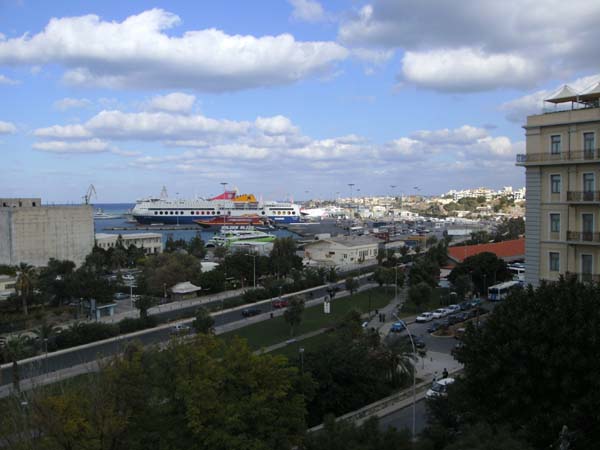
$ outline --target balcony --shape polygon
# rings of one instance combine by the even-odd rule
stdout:
[[[571,231],[567,231],[567,241],[573,242],[584,243],[600,243],[600,233],[596,232],[585,232]]]
[[[578,163],[583,163],[593,161],[600,161],[600,149],[591,149],[587,150],[579,150],[565,151],[558,153],[542,152],[544,153],[538,153],[516,154],[516,165],[541,165],[564,164],[565,162]]]
[[[600,202],[600,191],[567,191],[567,202],[580,203],[587,203]]]
[[[599,283],[600,281],[600,275],[597,274],[585,273],[568,272],[565,274],[565,278],[575,278],[579,281],[585,283]]]

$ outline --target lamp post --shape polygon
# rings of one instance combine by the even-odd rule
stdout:
[[[350,198],[350,203],[352,214],[352,218],[350,219],[354,219],[354,211],[352,207],[353,195],[353,187],[356,185],[353,183],[349,183],[348,185],[350,188],[351,197]]]
[[[413,367],[413,384],[412,391],[413,395],[412,410],[412,440],[415,441],[416,435],[416,369],[417,368]],[[406,325],[404,328],[407,332],[410,340],[414,356],[416,359],[417,355],[412,334]],[[392,313],[396,320],[405,323],[394,313]]]
[[[224,193],[226,191],[226,187],[228,183],[226,182],[220,182],[221,186],[222,185]]]
[[[304,350],[305,350],[302,346],[301,348],[300,346],[299,351],[301,362],[301,373],[304,374]]]
[[[398,270],[398,265],[396,265],[394,266],[395,272],[395,301],[397,301],[398,297],[398,273],[397,268]]]

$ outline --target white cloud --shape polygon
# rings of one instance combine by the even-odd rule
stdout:
[[[455,129],[425,130],[419,130],[411,135],[412,138],[421,142],[426,143],[440,145],[446,144],[463,145],[468,144],[488,136],[488,132],[486,129],[475,127],[469,125],[465,125]]]
[[[83,98],[84,99],[70,98],[67,97],[60,100],[54,102],[54,108],[61,111],[65,111],[69,109],[80,108],[84,108],[90,106],[91,102],[87,99]]]
[[[50,139],[80,139],[92,137],[92,133],[82,125],[77,124],[75,125],[56,125],[49,127],[37,129],[33,132],[36,137]]]
[[[255,124],[257,129],[263,131],[267,135],[277,135],[294,134],[298,133],[298,128],[294,126],[289,118],[279,115],[271,117],[259,117],[255,120]]]
[[[486,54],[480,50],[469,48],[450,50],[434,50],[423,52],[406,52],[402,64],[403,77],[408,81],[421,86],[442,91],[448,91],[471,92],[489,90],[499,87],[519,87],[530,86],[537,77],[541,71],[534,62],[514,54]]]
[[[326,14],[321,4],[315,0],[288,0],[293,7],[292,16],[295,20],[310,22],[312,23],[326,20]]]
[[[63,78],[70,84],[116,88],[161,88],[170,89],[187,88],[212,92],[232,91],[267,86],[290,84],[311,76],[327,73],[335,63],[346,58],[349,52],[338,43],[325,41],[305,42],[296,41],[289,33],[273,36],[229,35],[217,29],[191,30],[180,36],[164,32],[181,23],[178,16],[160,9],[153,9],[129,17],[121,22],[108,22],[95,15],[51,19],[43,31],[38,33],[0,41],[0,65],[25,65],[58,64],[68,69]]]
[[[600,15],[600,3],[587,0],[574,0],[567,2],[560,0],[466,0],[459,2],[444,2],[405,0],[373,0],[341,22],[338,34],[340,42],[353,47],[400,49],[405,52],[401,78],[417,85],[435,89],[467,92],[504,87],[520,87],[558,77],[579,71],[596,70],[597,65],[593,57],[599,51],[600,31],[597,22]]]
[[[15,85],[20,84],[20,81],[14,80],[4,75],[0,74],[0,85],[4,84],[7,85]]]
[[[197,98],[193,95],[178,92],[174,92],[163,96],[156,96],[146,103],[146,107],[153,111],[160,111],[176,113],[190,113]]]
[[[55,153],[94,153],[105,152],[109,150],[110,146],[107,142],[97,139],[90,139],[92,140],[80,141],[51,141],[34,143],[33,148],[40,151]]]
[[[527,115],[538,114],[544,111],[544,109],[557,110],[564,108],[570,108],[570,104],[556,105],[545,104],[544,100],[550,97],[556,91],[561,87],[558,86],[552,89],[540,90],[535,92],[504,103],[500,106],[500,110],[506,112],[506,117],[509,121],[521,124],[525,123]],[[574,79],[576,80],[566,83],[578,92],[580,92],[600,81],[600,74]]]
[[[394,50],[388,49],[366,48],[353,48],[351,51],[352,55],[361,60],[371,63],[375,65],[381,65],[387,62],[392,58],[394,54]]]
[[[3,134],[12,134],[16,132],[17,130],[16,126],[12,123],[10,122],[0,121],[0,135]]]

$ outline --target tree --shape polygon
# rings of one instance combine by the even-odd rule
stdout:
[[[198,285],[200,284],[201,270],[201,265],[199,260],[195,257],[191,255],[176,253],[162,253],[145,261],[142,273],[140,287],[143,286],[149,294],[159,297],[163,296],[165,288],[169,288],[178,283],[188,281]]]
[[[484,230],[480,230],[482,231],[477,231],[471,232],[470,237],[470,238],[466,243],[466,245],[472,245],[483,244],[491,242],[493,239],[491,235],[486,231]]]
[[[206,309],[201,307],[196,310],[196,314],[195,319],[192,324],[193,328],[197,333],[210,334],[214,334],[214,326],[215,322],[214,319]]]
[[[516,239],[525,234],[525,223],[523,217],[513,218],[505,219],[497,225],[493,238],[495,242],[500,242],[500,241]]]
[[[61,305],[69,301],[70,295],[70,285],[75,268],[75,264],[71,261],[66,260],[62,261],[51,258],[48,262],[47,266],[41,269],[37,281],[37,286],[44,297],[56,306]]]
[[[22,309],[24,315],[28,315],[28,303],[30,299],[33,288],[34,279],[35,275],[35,271],[34,267],[26,263],[20,263],[17,268],[18,274],[15,286],[15,288],[21,299]]]
[[[48,321],[44,318],[41,324],[36,328],[32,330],[39,344],[39,350],[43,351],[47,351],[49,346],[52,346],[54,343],[54,339],[59,331],[59,328],[47,322]]]
[[[218,246],[214,248],[213,253],[214,257],[219,259],[223,259],[226,255],[228,251],[226,247],[224,246]]]
[[[284,320],[289,324],[290,328],[290,335],[294,337],[294,332],[296,327],[301,323],[304,310],[304,300],[296,297],[293,297],[289,302],[288,306],[284,312]]]
[[[148,320],[148,310],[156,304],[156,300],[153,297],[145,295],[141,295],[134,303],[135,307],[139,310],[140,318],[144,320]]]
[[[302,259],[296,253],[296,242],[292,237],[276,238],[270,256],[271,272],[275,274],[279,277],[282,276],[286,276],[294,269],[302,269]]]
[[[196,257],[201,259],[205,257],[207,252],[204,242],[198,234],[190,240],[188,244],[188,249],[189,253]]]
[[[28,339],[23,335],[17,335],[6,340],[3,349],[6,360],[12,362],[12,380],[14,391],[20,391],[20,374],[18,361],[23,358],[28,354]]]
[[[600,439],[600,417],[597,413],[597,406],[600,402],[600,359],[590,356],[600,353],[600,292],[596,285],[583,285],[572,278],[554,283],[542,283],[538,289],[531,288],[516,291],[495,308],[484,327],[468,327],[463,338],[464,346],[456,352],[457,360],[464,364],[464,376],[449,393],[449,401],[456,400],[457,408],[456,415],[471,424],[476,418],[485,417],[490,424],[521,430],[527,441],[535,448],[547,448],[554,443],[564,425],[574,432],[575,444],[572,449],[592,449]]]
[[[470,278],[478,292],[485,292],[485,288],[490,286],[496,283],[512,279],[512,274],[508,269],[506,263],[491,252],[484,252],[467,258],[456,266],[451,272],[448,277],[450,282],[455,285],[457,278],[466,276]]]
[[[453,284],[455,290],[457,294],[460,298],[464,299],[468,292],[472,291],[472,283],[469,275],[464,274],[464,275],[455,276]]]
[[[350,295],[352,295],[358,290],[359,286],[359,281],[357,280],[353,277],[347,277],[345,281],[345,287],[350,293]]]
[[[427,304],[431,298],[432,293],[432,289],[428,284],[424,282],[419,283],[411,286],[408,293],[409,301],[415,305],[417,312],[419,312],[422,305]]]

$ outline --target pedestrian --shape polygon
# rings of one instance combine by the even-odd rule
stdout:
[[[448,378],[449,374],[446,368],[445,367],[442,373],[442,379]]]

